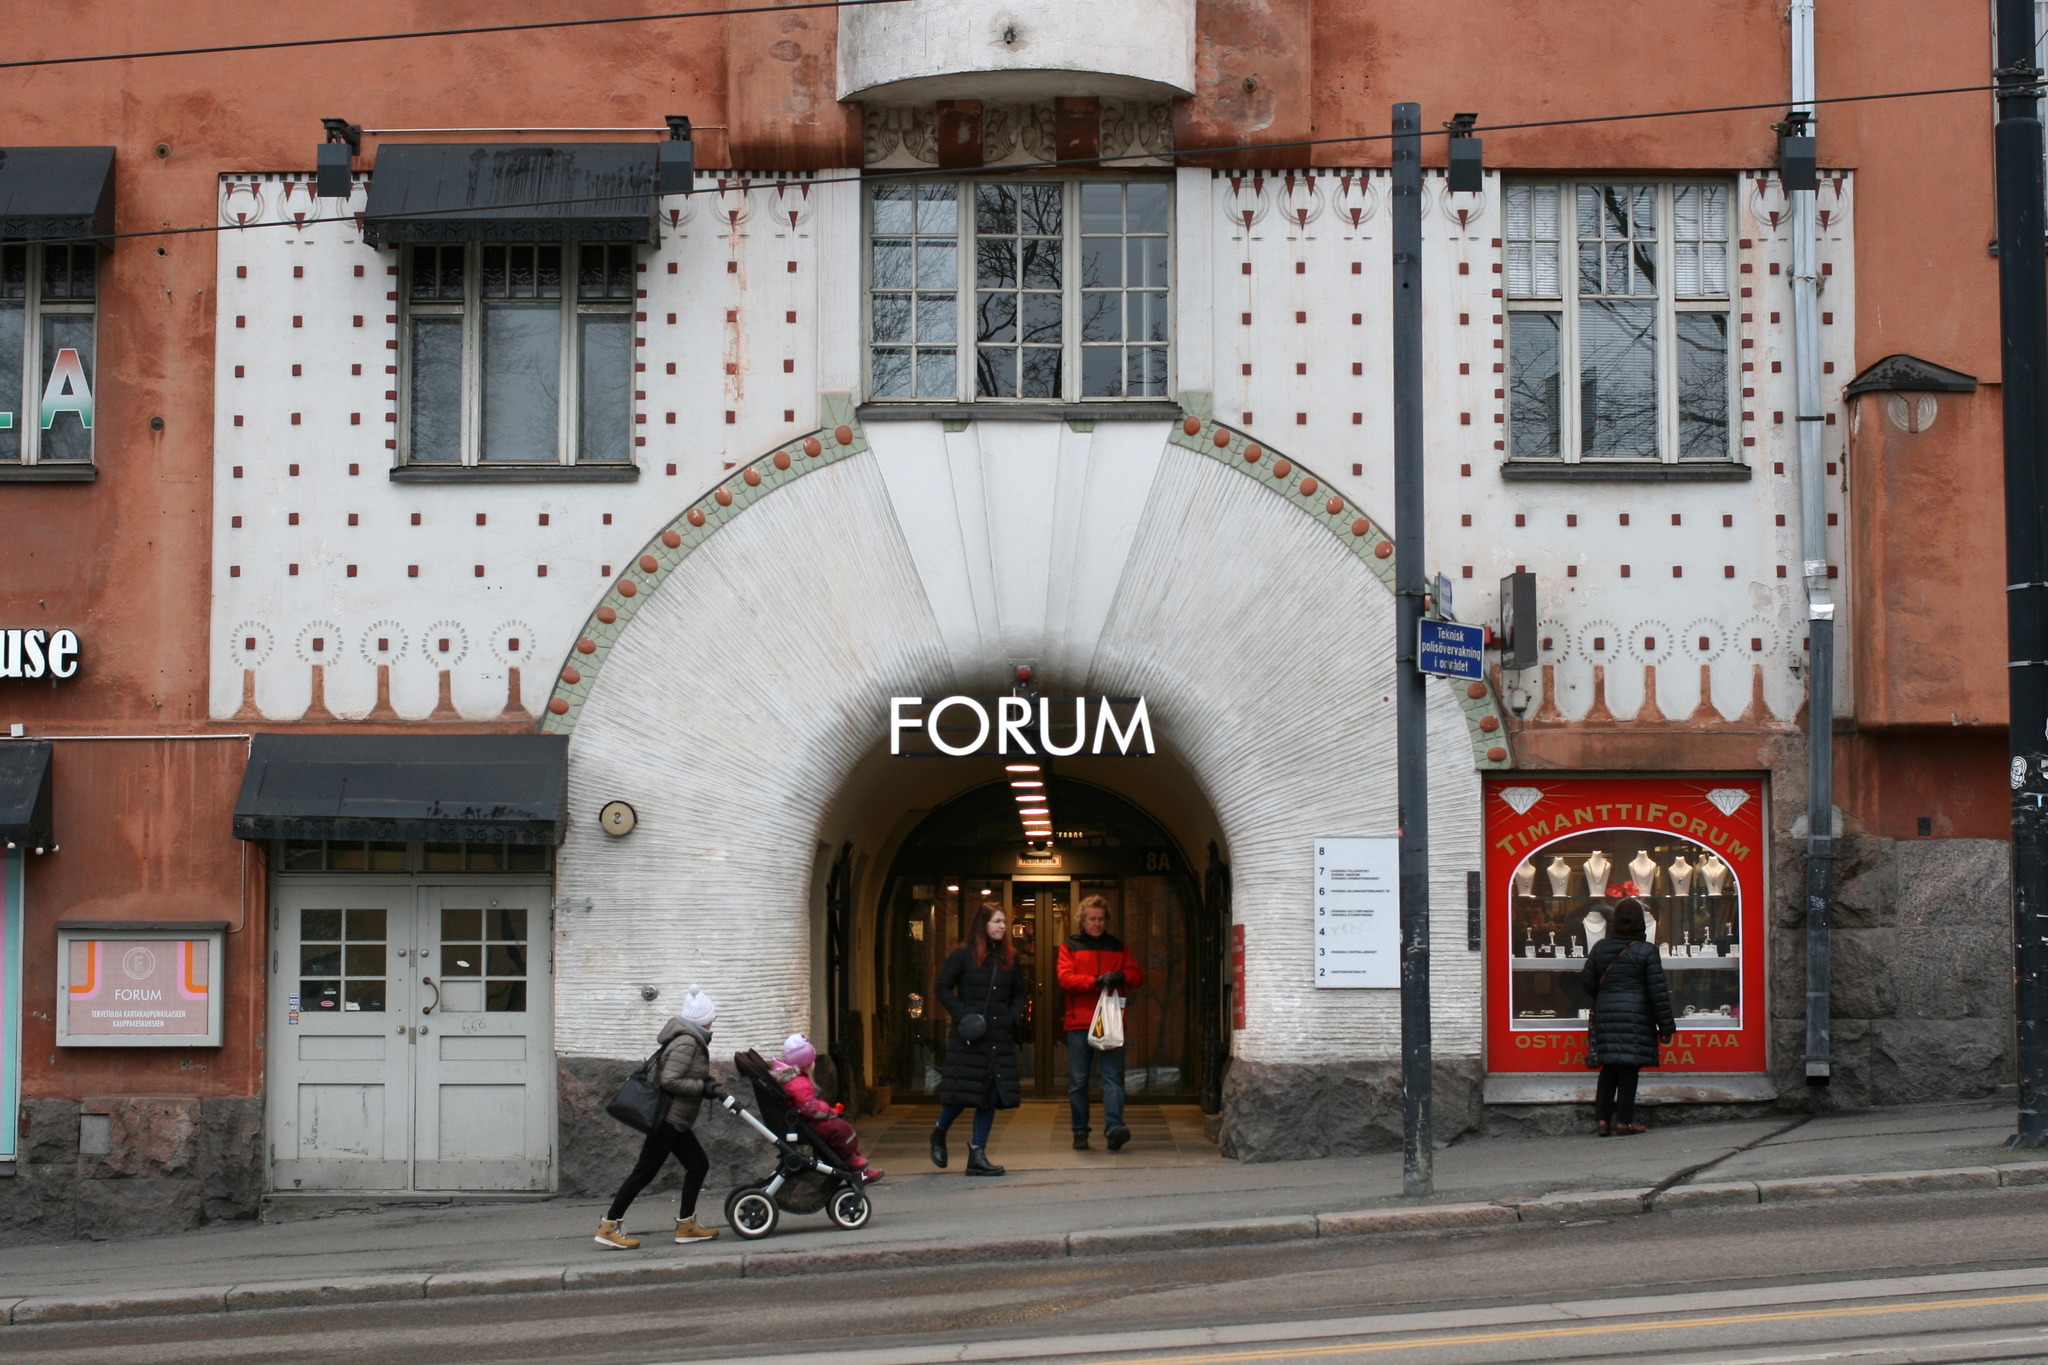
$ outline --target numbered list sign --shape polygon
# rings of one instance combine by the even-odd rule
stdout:
[[[1395,838],[1325,838],[1314,843],[1314,984],[1319,988],[1398,988],[1400,983],[1400,945],[1398,859],[1399,841]]]

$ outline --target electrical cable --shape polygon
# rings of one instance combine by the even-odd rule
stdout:
[[[787,4],[764,4],[730,8],[506,24],[305,39],[61,57],[0,61],[0,69],[10,69],[110,62],[155,58],[239,53],[259,51],[596,26],[819,9],[836,9],[905,2],[901,0],[795,0]]]
[[[1786,101],[1778,101],[1527,121],[1474,127],[1470,132],[1479,133],[1783,109]],[[356,223],[358,214],[325,217],[305,216],[286,221],[143,229],[88,236],[95,241],[177,236],[267,228],[303,228],[328,223]],[[1188,149],[1178,148],[1164,155],[1180,158],[1218,156],[1309,147],[1391,141],[1393,133],[1297,139]],[[755,187],[784,183],[813,187],[894,180],[957,177],[963,173],[953,169],[921,168],[867,172],[825,179],[774,176],[749,183]],[[985,169],[999,175],[1149,161],[1162,154],[1145,152],[1009,164]],[[1997,85],[1987,84],[1816,98],[1814,105],[1857,103],[1996,91]],[[611,203],[640,197],[616,193],[491,204],[486,211]],[[474,206],[439,210],[420,210],[407,213],[408,220],[478,212]],[[1254,174],[1327,171],[1335,168],[1295,167],[1252,168]],[[690,195],[719,194],[726,187],[705,184],[686,192]],[[14,239],[16,243],[81,241],[80,237]],[[1421,136],[1451,136],[1449,129],[1423,130]]]

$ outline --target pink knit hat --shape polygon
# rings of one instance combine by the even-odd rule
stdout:
[[[811,1041],[801,1033],[789,1035],[783,1046],[782,1057],[787,1063],[801,1069],[809,1066],[816,1060],[817,1052]]]

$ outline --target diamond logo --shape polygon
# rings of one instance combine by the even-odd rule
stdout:
[[[1501,790],[1500,794],[1503,800],[1518,814],[1524,814],[1544,795],[1539,789],[1528,787],[1512,787]]]
[[[1709,791],[1706,795],[1708,800],[1721,811],[1724,816],[1732,816],[1749,798],[1749,793],[1741,789],[1727,788],[1720,788]]]

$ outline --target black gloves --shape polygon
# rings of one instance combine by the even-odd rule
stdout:
[[[722,1101],[728,1093],[714,1080],[707,1079],[703,1082],[702,1093],[705,1098],[715,1102]]]
[[[1096,984],[1099,988],[1108,989],[1120,989],[1124,984],[1126,975],[1121,971],[1114,971],[1096,977]]]

